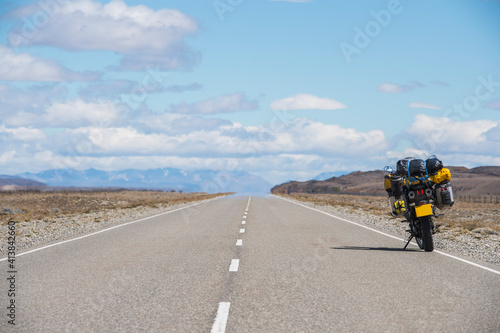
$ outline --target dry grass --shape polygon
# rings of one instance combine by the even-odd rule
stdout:
[[[167,204],[172,205],[207,199],[220,196],[225,194],[187,193],[176,193],[155,191],[85,191],[82,192],[0,192],[0,224],[5,224],[12,218],[22,221],[41,220],[49,221],[53,218],[64,215],[72,215],[110,209],[122,208],[132,208],[140,206],[151,207],[155,207]]]
[[[437,210],[438,214],[443,214],[445,215],[435,220],[438,227],[455,228],[461,228],[471,231],[478,228],[488,228],[500,233],[500,205],[491,203],[470,203],[457,201],[451,209],[443,211]],[[308,194],[296,193],[298,194],[282,195],[282,196],[303,201],[311,202],[316,204],[323,205],[351,207],[353,212],[366,212],[374,215],[390,217],[390,213],[388,201],[387,197],[349,195],[331,194]]]

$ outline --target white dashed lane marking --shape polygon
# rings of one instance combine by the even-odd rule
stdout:
[[[239,263],[240,260],[238,259],[232,259],[229,269],[230,272],[236,272],[238,271]]]
[[[225,332],[229,313],[230,303],[231,302],[220,302],[215,320],[211,330],[211,333],[221,333]]]
[[[224,333],[226,330],[227,323],[229,315],[230,302],[220,302],[219,305],[216,317],[212,326],[211,333]],[[232,259],[229,269],[229,272],[237,272],[239,267],[240,259]],[[249,197],[248,201],[243,217],[241,224],[245,225],[251,199],[251,197]],[[241,239],[237,239],[236,246],[242,246],[243,240]],[[245,229],[241,228],[239,232],[241,234],[245,233]]]

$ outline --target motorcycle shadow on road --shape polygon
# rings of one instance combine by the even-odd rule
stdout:
[[[353,246],[344,246],[340,247],[330,247],[330,249],[335,250],[349,250],[370,251],[384,251],[405,252],[421,252],[421,250],[417,248],[409,248],[403,249],[403,247],[399,248],[379,247],[373,247]]]

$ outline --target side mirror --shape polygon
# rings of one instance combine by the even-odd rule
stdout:
[[[393,171],[392,167],[388,166],[385,166],[384,169],[385,173],[386,172],[392,173]]]

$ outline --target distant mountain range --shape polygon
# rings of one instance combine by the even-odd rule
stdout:
[[[386,195],[383,183],[384,176],[386,172],[377,170],[378,171],[358,171],[346,175],[336,176],[323,180],[317,180],[315,179],[303,182],[293,181],[287,182],[276,186],[271,189],[271,193],[360,193],[380,195]],[[449,167],[452,176],[451,183],[455,194],[460,195],[500,195],[500,166],[484,166],[470,169],[463,167]]]
[[[272,185],[262,178],[243,171],[229,171],[199,170],[191,171],[172,168],[161,168],[145,170],[131,169],[115,171],[105,171],[94,169],[81,170],[69,169],[57,169],[44,171],[37,173],[25,173],[15,176],[0,176],[0,184],[9,185],[29,186],[20,183],[33,181],[32,186],[71,187],[109,187],[150,189],[171,190],[189,192],[210,192],[268,193]]]

